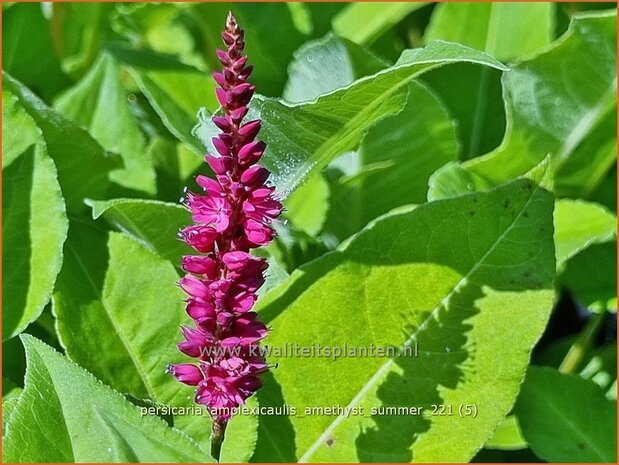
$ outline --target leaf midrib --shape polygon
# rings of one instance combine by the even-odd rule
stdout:
[[[120,329],[112,315],[102,295],[93,280],[90,274],[78,254],[68,240],[66,243],[70,252],[73,254],[78,265],[82,270],[89,284],[101,303],[101,305],[105,312],[117,335],[134,365],[142,383],[149,396],[153,399],[156,399],[153,388],[150,384],[145,373],[142,369],[138,361],[138,357],[129,343],[124,334]]]
[[[575,433],[585,441],[600,458],[599,462],[603,463],[606,462],[611,462],[613,459],[610,457],[606,457],[603,450],[601,450],[596,446],[594,441],[595,437],[590,437],[585,434],[585,431],[581,430],[565,413],[564,410],[560,409],[554,404],[554,401],[551,397],[550,399],[546,398],[544,401],[556,417],[561,418],[572,430]]]
[[[432,319],[436,319],[440,310],[446,307],[451,297],[457,293],[468,281],[488,257],[509,233],[521,217],[540,187],[536,185],[531,194],[518,214],[511,223],[488,250],[471,269],[468,273],[459,280],[454,287],[427,316],[403,344],[401,348],[396,355],[396,359],[408,347],[415,341],[417,337],[426,327],[430,323]],[[347,406],[345,410],[354,407],[362,401],[365,396],[382,378],[395,363],[393,358],[391,358],[383,364],[360,390]],[[308,461],[320,446],[346,418],[344,415],[338,415],[333,421],[318,438],[307,450],[299,460],[299,463]]]
[[[363,121],[367,115],[371,113],[376,108],[385,100],[411,81],[423,70],[427,70],[437,66],[441,66],[444,63],[431,63],[431,64],[420,62],[422,63],[411,63],[411,68],[418,64],[426,64],[427,66],[411,74],[405,78],[397,81],[397,83],[378,95],[367,105],[365,106],[338,131],[324,141],[309,157],[314,158],[316,164],[320,165],[325,158],[329,156],[329,151],[333,152],[334,141],[341,139],[346,139],[349,135],[355,131],[355,127],[358,121]],[[307,162],[304,162],[299,169],[297,169],[294,178],[288,182],[290,188],[300,184],[300,179],[306,171]],[[395,73],[406,68],[405,65],[392,71]],[[389,113],[382,116],[381,118],[393,114]],[[402,105],[406,104],[403,100]]]

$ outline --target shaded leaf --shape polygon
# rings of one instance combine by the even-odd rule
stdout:
[[[371,220],[392,209],[407,204],[424,203],[429,176],[440,166],[455,159],[458,149],[454,125],[440,102],[433,93],[420,83],[410,83],[408,100],[400,113],[380,121],[368,131],[361,143],[358,152],[360,168],[339,178],[334,184],[328,224],[326,230],[341,240],[358,231]],[[328,170],[337,171],[336,165],[332,164]]]
[[[567,33],[538,56],[514,65],[503,81],[508,121],[506,134],[501,146],[491,153],[464,163],[464,168],[494,185],[523,174],[550,153],[554,174],[555,190],[559,196],[588,196],[616,162],[616,12],[608,12],[574,16]]]
[[[64,202],[58,181],[54,162],[49,158],[44,142],[38,142],[29,146],[8,165],[3,166],[2,225],[3,243],[2,266],[5,271],[2,275],[2,288],[9,298],[4,300],[2,316],[2,340],[10,338],[21,332],[31,323],[37,319],[50,299],[56,278],[62,264],[62,247],[67,235],[68,224]],[[11,140],[3,140],[3,153],[13,153],[16,147],[9,145]],[[2,121],[13,127],[13,118],[5,113]],[[33,121],[29,120],[29,127],[34,127]],[[27,117],[22,113],[25,122]]]
[[[128,95],[120,81],[120,66],[109,54],[103,54],[92,68],[79,83],[62,94],[55,102],[55,107],[64,115],[88,130],[97,141],[108,151],[120,154],[126,169],[112,172],[110,178],[123,187],[139,190],[151,194],[155,192],[155,178],[152,163],[146,156],[145,144],[146,140],[131,112],[128,102]]]
[[[50,25],[43,15],[41,3],[20,3],[3,12],[2,25],[2,66],[4,71],[9,73],[39,94],[49,102],[52,97],[71,82],[62,71],[50,30]]]
[[[553,20],[554,6],[549,3],[444,3],[437,6],[424,37],[424,41],[446,40],[460,43],[483,51],[500,60],[511,60],[539,49],[551,41],[554,27]],[[439,94],[458,123],[458,132],[463,144],[463,158],[468,159],[498,147],[505,130],[505,120],[500,80],[501,73],[490,68],[459,65],[452,70],[437,70],[425,76],[424,80]],[[456,81],[452,76],[458,76]]]
[[[69,211],[80,211],[86,208],[82,201],[86,197],[105,197],[110,183],[108,173],[117,163],[106,155],[105,151],[92,137],[89,133],[47,106],[27,88],[3,71],[3,147],[6,139],[7,152],[3,151],[3,166],[25,149],[35,137],[34,133],[41,134],[46,144],[48,153],[55,163],[58,173],[58,179]],[[11,122],[11,130],[5,125]],[[35,122],[37,128],[31,123]]]
[[[617,435],[616,420],[616,402],[606,399],[603,392],[592,382],[573,375],[562,374],[553,369],[531,366],[518,399],[516,410],[524,435],[533,451],[541,458],[550,462],[616,462]]]
[[[203,151],[200,142],[190,133],[200,108],[205,107],[213,112],[218,106],[214,91],[216,84],[209,74],[167,56],[147,51],[136,51],[121,47],[115,47],[110,50],[115,58],[128,67],[139,88],[146,96],[168,130],[180,140],[186,143],[201,155]]]
[[[569,290],[580,303],[592,310],[617,310],[617,244],[615,239],[614,241],[600,244],[593,244],[567,261],[566,265],[559,277],[559,283]]]

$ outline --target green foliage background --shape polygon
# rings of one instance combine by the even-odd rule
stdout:
[[[297,415],[271,415],[264,411],[235,417],[228,429],[220,460],[232,462],[503,462],[616,462],[616,12],[609,3],[528,3],[78,3],[2,3],[2,115],[3,303],[2,322],[3,462],[211,462],[209,416],[199,409],[187,415],[141,415],[140,407],[192,407],[192,391],[164,373],[165,364],[186,360],[176,349],[179,326],[188,322],[177,286],[179,258],[189,250],[176,239],[176,230],[190,222],[188,212],[177,203],[186,185],[195,190],[194,176],[209,171],[201,159],[216,131],[208,117],[218,110],[210,72],[218,68],[215,54],[226,13],[232,9],[244,29],[257,92],[249,116],[263,119],[262,138],[269,144],[264,160],[287,207],[274,244],[261,251],[272,263],[257,309],[273,329],[265,344],[331,345],[417,347],[419,356],[386,358],[268,357],[276,365],[249,407],[296,407]],[[366,415],[303,415],[305,407],[362,407]],[[371,415],[372,408],[423,406],[423,415]],[[441,415],[435,406],[450,406],[454,415]]]

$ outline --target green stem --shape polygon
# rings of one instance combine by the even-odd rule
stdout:
[[[222,420],[214,419],[212,424],[211,447],[211,454],[214,459],[218,462],[220,461],[221,450],[222,444],[224,439],[227,422]]]
[[[601,326],[605,318],[606,309],[603,309],[600,313],[592,315],[582,332],[570,348],[559,368],[560,373],[570,374],[575,372],[581,364],[586,354],[591,347],[593,340]]]

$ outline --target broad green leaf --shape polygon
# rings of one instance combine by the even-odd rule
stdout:
[[[422,76],[421,80],[431,88],[443,102],[456,124],[458,136],[462,146],[460,155],[461,159],[469,159],[494,149],[501,143],[505,130],[505,115],[501,84],[502,71],[466,64],[457,64],[452,67],[434,70]]]
[[[390,2],[376,4],[372,3],[350,3],[341,11],[337,15],[333,20],[333,29],[337,35],[360,44],[370,44],[384,32],[399,22],[408,14],[426,5],[426,2]]]
[[[88,133],[47,106],[27,88],[3,71],[3,166],[7,165],[14,158],[30,145],[31,141],[38,140],[33,133],[41,134],[46,144],[49,156],[54,160],[58,173],[58,179],[69,211],[80,211],[86,208],[82,201],[86,197],[105,197],[110,183],[107,173],[115,166],[115,162],[107,156],[104,150]]]
[[[601,389],[592,382],[573,375],[562,374],[553,369],[531,366],[518,399],[516,410],[524,436],[537,456],[550,462],[616,462],[617,451],[616,402],[606,399]]]
[[[377,72],[386,67],[386,63],[373,54],[347,39],[339,38],[331,33],[322,38],[305,44],[294,54],[294,59],[287,68],[289,77],[282,98],[291,102],[299,102],[312,100],[323,94],[348,85],[360,78]]]
[[[2,173],[3,185],[2,194],[2,227],[3,241],[2,266],[4,271],[1,285],[5,295],[2,317],[2,340],[10,338],[20,333],[31,323],[38,318],[50,299],[56,278],[62,264],[62,248],[67,235],[68,224],[65,205],[57,178],[57,172],[54,163],[48,155],[45,144],[39,142],[28,147],[7,166],[3,166]],[[14,151],[9,138],[6,142],[3,138],[3,152],[10,153]],[[7,125],[12,126],[10,118]],[[28,125],[34,126],[31,120]]]
[[[308,103],[290,104],[284,101],[257,96],[253,99],[251,117],[260,117],[263,121],[261,136],[269,145],[263,162],[274,174],[273,182],[285,194],[290,193],[312,172],[324,167],[337,156],[356,147],[369,127],[381,119],[398,113],[406,102],[409,82],[426,71],[452,63],[467,62],[504,69],[503,65],[483,53],[455,44],[443,42],[435,42],[422,49],[406,50],[395,65],[373,75],[357,80],[349,86],[332,92]],[[205,115],[201,115],[201,120],[195,130],[201,141],[212,151],[210,138],[217,131]]]
[[[554,28],[554,4],[541,2],[531,3],[512,2],[508,3],[445,3],[437,5],[433,13],[425,35],[425,41],[442,40],[460,43],[485,52],[502,61],[511,60],[536,51],[546,45],[552,40]]]
[[[555,233],[555,243],[557,263],[561,264],[592,244],[611,241],[616,238],[617,217],[600,205],[579,200],[561,199],[556,202],[554,217]]]
[[[82,3],[67,2],[52,4],[50,10],[50,22],[53,26],[54,40],[54,45],[59,54],[63,70],[73,76],[82,76],[93,64],[105,41],[112,34],[108,16],[114,7],[113,3],[98,2]]]
[[[617,242],[615,241],[598,244],[593,244],[567,261],[559,279],[560,284],[569,290],[583,305],[592,310],[617,310]]]
[[[179,333],[179,327],[190,322],[183,308],[183,294],[177,286],[178,274],[174,266],[125,235],[113,232],[108,236],[90,223],[71,224],[65,263],[60,274],[53,301],[59,337],[69,356],[105,382],[121,392],[127,392],[138,398],[149,398],[163,404],[179,407],[193,406],[193,391],[164,372],[167,364],[190,361],[175,346],[183,338]],[[202,414],[188,414],[175,417],[175,426],[207,447],[210,433],[210,419],[205,410],[196,407]],[[254,444],[231,433],[229,441],[237,443],[232,451],[237,454],[250,454]],[[256,417],[252,416],[232,421],[244,424],[247,430],[255,429]],[[75,289],[75,282],[85,283],[79,289]]]
[[[295,26],[290,9],[283,3],[239,3],[196,3],[191,6],[190,11],[198,21],[204,44],[204,57],[212,71],[222,67],[216,57],[215,50],[222,47],[220,32],[224,26],[228,11],[232,10],[240,25],[245,30],[246,52],[251,64],[255,66],[251,79],[261,94],[272,96],[280,96],[287,78],[286,70],[295,50],[307,39]]]
[[[216,84],[210,75],[193,67],[172,59],[166,56],[146,51],[136,51],[123,47],[115,47],[110,50],[115,58],[128,67],[129,71],[141,90],[146,96],[166,127],[173,135],[193,148],[197,153],[202,154],[202,146],[191,132],[197,114],[200,108],[205,107],[213,112],[218,106],[214,92]]]
[[[410,83],[408,100],[400,113],[380,121],[368,131],[361,143],[358,152],[361,168],[354,174],[348,174],[338,179],[334,184],[328,224],[326,230],[342,240],[364,227],[369,221],[394,208],[407,204],[423,203],[426,197],[428,179],[434,171],[442,165],[455,159],[458,149],[454,125],[441,103],[432,92],[420,83]]]
[[[123,187],[135,189],[151,194],[155,192],[155,178],[152,162],[146,158],[145,139],[128,105],[128,96],[120,81],[120,67],[110,54],[106,53],[100,57],[95,65],[80,82],[65,92],[56,100],[55,107],[64,115],[89,130],[93,137],[108,151],[120,154],[126,169],[112,172],[110,178]]]
[[[510,415],[500,423],[491,439],[484,444],[484,447],[489,449],[508,450],[518,450],[526,448],[527,444],[522,435],[521,429],[519,425],[517,417],[514,415]]]
[[[179,264],[181,255],[191,253],[191,249],[178,239],[178,230],[192,223],[189,211],[180,205],[153,200],[131,199],[115,199],[107,201],[87,201],[93,210],[93,218],[97,219],[101,216],[115,227],[131,235],[163,258]]]
[[[553,303],[554,249],[552,239],[553,195],[528,179],[520,179],[489,192],[473,194],[401,210],[378,219],[335,251],[298,269],[283,284],[263,297],[259,312],[274,328],[266,343],[273,348],[268,361],[280,364],[273,374],[280,387],[268,385],[263,397],[280,395],[283,403],[297,407],[298,414],[287,419],[293,430],[281,436],[295,436],[296,459],[313,462],[417,462],[468,461],[486,441],[511,408],[529,360],[530,351],[544,329]],[[274,349],[286,346],[363,348],[394,347],[397,352],[385,358],[375,357],[312,357],[278,356]],[[329,406],[364,408],[364,415],[303,415],[305,407]],[[415,406],[424,408],[422,416],[372,415],[372,407]],[[432,405],[453,405],[455,416],[431,416]],[[478,416],[460,418],[458,412],[461,404],[476,405]],[[270,448],[286,451],[290,448],[277,437],[263,440],[274,444]]]
[[[511,60],[537,50],[550,42],[554,29],[554,6],[549,3],[445,3],[437,5],[424,36],[425,41],[446,40],[460,43],[483,51],[500,60]],[[424,76],[424,80],[438,93],[457,122],[457,129],[462,142],[462,155],[466,160],[498,147],[505,130],[505,119],[500,81],[501,73],[490,68],[467,65],[459,65],[452,70],[438,70]]]
[[[110,233],[109,238],[90,224],[71,224],[70,236],[68,240],[65,263],[59,277],[53,300],[58,332],[62,344],[71,358],[114,388],[141,398],[147,397],[165,404],[173,403],[183,405],[190,394],[190,390],[165,373],[165,366],[183,359],[174,344],[180,336],[178,327],[187,320],[182,303],[183,294],[176,285],[178,274],[172,264],[160,258],[123,234]],[[75,283],[84,283],[76,290]]]
[[[208,462],[213,461],[197,444],[177,430],[168,427],[164,421],[154,417],[142,416],[139,409],[128,402],[119,394],[70,361],[48,346],[28,334],[21,338],[27,352],[28,364],[26,387],[12,413],[3,442],[3,462]]]
[[[41,3],[21,3],[3,12],[2,25],[2,64],[3,70],[23,82],[48,101],[60,90],[71,83],[62,70],[57,55],[48,22],[43,15]]]
[[[311,236],[315,236],[321,231],[327,216],[329,205],[328,201],[330,196],[329,185],[321,174],[317,173],[308,179],[308,181],[292,194],[285,202],[285,217],[297,228]]]
[[[501,145],[491,153],[464,163],[464,168],[493,184],[497,184],[522,174],[550,154],[554,173],[555,189],[559,196],[588,196],[616,162],[616,12],[608,12],[574,16],[567,33],[537,56],[517,64],[503,78],[508,123],[505,137]]]

